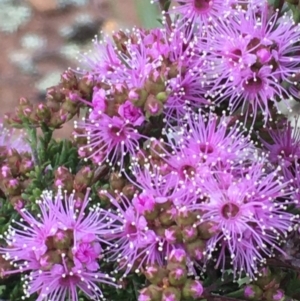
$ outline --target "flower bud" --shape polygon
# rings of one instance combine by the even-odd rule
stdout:
[[[46,122],[51,118],[51,114],[50,110],[46,105],[41,103],[37,105],[35,112],[36,119],[37,121]]]
[[[87,96],[89,96],[91,95],[93,91],[93,87],[95,86],[95,80],[92,74],[86,74],[80,79],[78,87],[79,91],[83,94]]]
[[[120,174],[116,172],[112,172],[110,175],[109,182],[110,186],[113,190],[117,190],[121,191],[125,185],[125,180]]]
[[[165,86],[165,82],[162,76],[157,71],[153,71],[151,75],[150,73],[149,79],[148,79],[145,84],[145,88],[149,94],[150,93],[156,95],[161,92],[164,92],[166,88]]]
[[[144,106],[144,109],[146,113],[146,117],[148,118],[152,116],[159,116],[163,111],[163,106],[162,102],[156,99],[155,96],[151,95],[149,95]]]
[[[193,226],[186,226],[182,228],[182,236],[184,241],[187,242],[191,242],[197,239],[198,233],[197,228],[196,228]]]
[[[182,235],[181,230],[177,225],[173,225],[167,229],[165,229],[164,234],[165,239],[170,243],[173,244],[182,242]]]
[[[107,195],[106,193],[109,188],[108,185],[105,185],[99,189],[97,193],[99,198],[100,198],[101,205],[105,206],[104,207],[111,204],[110,199]]]
[[[78,83],[75,74],[72,70],[68,69],[70,70],[66,70],[61,76],[61,83],[63,87],[63,88],[72,90],[72,89],[76,88]]]
[[[187,252],[190,256],[192,259],[201,260],[203,257],[203,252],[204,252],[206,247],[205,242],[199,239],[195,241],[187,244],[186,246]]]
[[[187,226],[192,225],[196,222],[197,218],[195,213],[187,210],[186,208],[183,208],[179,210],[176,218],[176,223],[180,226]]]
[[[25,202],[23,198],[19,195],[17,196],[11,197],[10,200],[11,205],[17,210],[21,210],[25,206]]]
[[[123,187],[122,192],[126,198],[127,197],[128,199],[132,199],[136,191],[136,187],[132,184],[127,184]]]
[[[66,114],[67,113],[73,116],[79,111],[79,107],[77,102],[78,100],[75,95],[76,94],[71,94],[73,95],[68,95],[68,96],[61,106],[61,110]]]
[[[68,119],[68,113],[63,110],[59,110],[58,112],[54,113],[52,113],[50,121],[48,122],[48,126],[54,128],[60,128]]]
[[[174,287],[168,287],[163,289],[162,297],[161,301],[180,301],[181,299],[181,291],[178,289]]]
[[[56,103],[62,103],[65,98],[65,94],[62,92],[60,87],[58,86],[55,86],[48,88],[46,94],[47,106],[48,104],[48,100],[53,106]],[[49,108],[52,108],[50,104]]]
[[[56,249],[61,249],[59,250],[68,249],[71,245],[72,247],[73,239],[73,232],[70,230],[62,231],[64,230],[58,230],[54,236],[53,237],[53,247]]]
[[[178,286],[182,285],[186,282],[187,278],[187,271],[185,267],[181,266],[177,266],[172,269],[171,270],[169,273],[169,277],[168,277],[170,284],[174,286]]]
[[[85,198],[85,194],[84,194],[80,192],[75,192],[74,197],[74,207],[77,208],[81,208]]]
[[[32,170],[33,170],[34,166],[33,161],[29,159],[23,158],[19,167],[19,172],[24,175],[26,174]]]
[[[140,89],[134,89],[136,90],[131,90],[128,95],[129,100],[137,107],[142,107],[144,106],[146,101],[148,97],[148,92],[146,90]]]
[[[182,249],[173,249],[170,254],[168,260],[169,263],[181,264],[181,265],[185,266],[186,264],[187,257],[186,252]]]
[[[39,261],[41,269],[41,270],[46,271],[50,271],[54,264],[60,264],[61,262],[61,256],[58,252],[53,250],[50,250],[40,257]]]
[[[201,224],[197,227],[199,234],[199,236],[203,239],[207,240],[214,236],[218,231],[218,230],[215,223],[209,221]]]
[[[271,283],[271,281],[275,278],[272,275],[271,271],[268,267],[264,267],[259,271],[258,278],[255,282],[255,284],[259,286],[262,289],[264,289],[267,285]]]
[[[1,167],[1,177],[6,178],[12,177],[12,173],[10,167],[6,165],[5,165]]]
[[[188,299],[192,298],[191,299],[197,300],[200,299],[203,293],[203,287],[200,281],[188,279],[185,284],[182,290],[183,296],[184,298]]]
[[[152,157],[153,158],[158,159],[163,158],[166,153],[166,149],[165,151],[166,146],[165,146],[163,141],[160,141],[156,139],[153,139],[150,144],[150,153]]]
[[[157,99],[163,103],[164,103],[166,102],[168,98],[168,94],[165,92],[159,92],[156,96]]]
[[[139,301],[161,301],[162,295],[162,290],[161,288],[153,284],[141,290],[140,293],[138,300]]]
[[[284,301],[286,298],[284,291],[280,289],[274,289],[274,288],[269,290],[264,293],[264,298],[268,301]]]
[[[74,189],[77,191],[82,191],[88,187],[91,183],[94,175],[94,171],[92,171],[90,167],[86,166],[84,166],[79,170],[75,176],[74,181]]]
[[[60,187],[66,190],[70,193],[73,189],[73,176],[67,168],[63,166],[61,166],[54,172],[54,176],[55,178],[54,183],[55,187]]]
[[[163,268],[157,265],[153,265],[147,266],[145,271],[144,274],[148,281],[152,283],[157,285],[162,283],[164,278],[167,277],[167,271]]]
[[[170,210],[165,210],[160,213],[159,215],[159,219],[160,223],[164,226],[170,226],[175,223],[173,222],[175,221],[172,213],[173,210],[169,209]],[[173,208],[171,208],[175,210],[177,209]]]
[[[20,194],[21,192],[21,186],[19,180],[17,179],[11,178],[13,179],[4,179],[4,184],[5,192],[11,196],[15,196]]]
[[[257,300],[261,299],[263,292],[259,286],[250,284],[244,288],[244,297],[249,300]]]

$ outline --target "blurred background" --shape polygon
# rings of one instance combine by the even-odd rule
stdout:
[[[130,28],[135,25],[150,28],[158,25],[157,20],[159,13],[156,6],[150,4],[150,0],[0,0],[0,119],[7,112],[14,109],[20,97],[25,97],[34,102],[39,102],[44,100],[46,88],[58,83],[61,73],[69,67],[75,69],[78,64],[76,58],[79,52],[83,52],[92,48],[91,43],[92,38],[96,35],[101,39],[101,31],[109,35],[113,30]]]

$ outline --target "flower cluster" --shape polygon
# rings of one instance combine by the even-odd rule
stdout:
[[[80,208],[76,209],[74,196],[65,196],[60,192],[54,197],[51,192],[44,191],[41,200],[36,201],[41,212],[35,217],[25,209],[18,210],[22,218],[20,222],[14,221],[15,226],[10,226],[5,236],[7,247],[0,249],[1,253],[5,260],[10,261],[14,268],[3,272],[3,276],[23,272],[30,272],[25,277],[24,295],[28,297],[34,293],[38,293],[38,300],[54,300],[63,301],[67,298],[78,301],[77,289],[81,290],[91,298],[98,298],[103,295],[97,283],[113,284],[113,279],[107,274],[101,272],[97,260],[101,257],[102,251],[100,243],[105,232],[102,222],[107,216],[102,216],[100,208],[91,209],[87,215],[84,212],[90,200],[87,194]]]
[[[280,115],[279,102],[289,110],[292,97],[299,101],[300,89],[300,41],[298,1],[276,1],[271,5],[261,0],[160,0],[158,4],[165,9],[161,27],[147,30],[137,28],[117,32],[101,41],[93,40],[94,50],[81,56],[82,67],[64,72],[59,84],[48,89],[45,104],[34,105],[22,97],[14,115],[6,115],[7,124],[27,130],[28,146],[21,138],[13,139],[15,132],[0,127],[0,233],[0,272],[5,281],[12,275],[22,274],[24,296],[40,301],[93,300],[177,301],[240,297],[250,300],[286,301],[288,297],[299,299],[295,287],[300,285],[299,265],[300,137],[298,116],[294,121]],[[72,141],[56,141],[52,133],[76,115],[82,117],[76,120]],[[5,282],[3,295],[13,300],[20,298],[13,293],[20,292],[20,284],[10,293],[11,283]]]

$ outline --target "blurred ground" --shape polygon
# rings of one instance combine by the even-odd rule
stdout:
[[[76,68],[77,63],[75,58],[78,51],[90,48],[91,40],[95,34],[99,34],[101,29],[108,33],[120,27],[129,27],[135,24],[139,26],[139,20],[136,13],[133,0],[0,0],[0,45],[1,49],[0,64],[0,119],[8,111],[12,110],[22,95],[34,101],[43,101],[46,88],[57,83],[62,72],[69,67]]]

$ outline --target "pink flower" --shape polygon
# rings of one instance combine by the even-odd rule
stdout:
[[[101,115],[106,109],[107,106],[106,101],[106,97],[105,90],[103,89],[94,88],[94,91],[92,101],[92,105],[93,107],[91,115],[90,113],[90,118],[95,119]]]
[[[143,214],[147,211],[150,212],[154,209],[155,203],[155,199],[150,195],[145,193],[141,193],[132,200],[132,203],[139,214]]]
[[[126,102],[119,107],[118,111],[119,115],[125,119],[127,121],[128,121],[135,126],[139,126],[143,123],[145,119],[142,112],[140,108],[135,107],[131,102],[127,100]]]
[[[108,230],[103,230],[104,223],[112,231],[114,227],[106,217],[98,207],[86,213],[85,210],[89,204],[88,192],[83,201],[80,210],[76,209],[74,196],[63,196],[60,191],[54,198],[51,192],[44,192],[38,204],[40,211],[39,217],[35,218],[33,214],[26,209],[18,210],[23,220],[16,222],[17,227],[10,227],[5,237],[8,247],[0,247],[0,254],[12,264],[12,269],[4,272],[4,275],[8,275],[27,272],[30,276],[25,276],[27,280],[24,286],[24,294],[29,296],[38,293],[37,301],[48,300],[64,301],[66,299],[74,301],[79,299],[77,290],[84,292],[88,297],[93,296],[99,299],[103,296],[98,284],[113,284],[114,279],[101,272],[100,267],[97,261],[101,251],[100,243]]]

